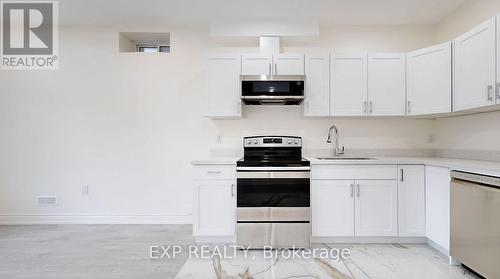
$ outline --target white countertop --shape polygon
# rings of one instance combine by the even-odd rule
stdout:
[[[369,157],[373,160],[321,160],[314,158],[306,158],[311,161],[311,165],[366,165],[389,164],[394,165],[415,164],[436,166],[449,168],[455,170],[482,174],[487,175],[500,177],[500,162],[484,161],[459,159],[435,157]],[[235,165],[237,160],[242,159],[239,157],[216,157],[198,160],[194,160],[190,163],[194,165]]]
[[[321,160],[314,158],[307,158],[311,161],[311,165],[360,165],[364,164],[368,165],[385,164],[398,164],[402,165],[407,164],[415,164],[428,165],[442,167],[446,167],[454,170],[477,173],[494,176],[500,176],[500,162],[483,161],[447,158],[435,157],[369,157],[374,159],[372,160]]]

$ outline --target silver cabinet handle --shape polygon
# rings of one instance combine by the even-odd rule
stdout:
[[[364,113],[367,113],[367,101],[364,101],[363,105],[363,109]]]
[[[407,108],[408,114],[411,113],[411,101],[408,101],[407,104]]]
[[[236,184],[232,183],[231,186],[231,196],[234,197],[234,185]]]
[[[309,102],[307,101],[305,101],[305,105],[306,113],[309,113]]]
[[[490,85],[487,88],[487,97],[488,101],[493,101],[493,87],[494,86]]]
[[[354,195],[354,184],[350,184],[351,192],[350,191],[350,196],[353,197]]]
[[[277,65],[275,62],[274,67],[274,75],[275,75],[279,74],[277,72]]]
[[[369,111],[371,115],[373,112],[373,103],[371,100],[369,103],[370,107]]]
[[[240,114],[241,112],[241,101],[238,101],[237,104],[237,114]]]
[[[272,66],[270,62],[269,65],[269,75],[272,75]]]
[[[400,181],[403,182],[404,182],[404,169],[400,169],[400,176],[401,174]]]
[[[219,170],[210,170],[206,172],[209,174],[219,174],[222,172]]]
[[[357,184],[357,195],[356,193],[357,197],[360,197],[360,186],[361,185]]]

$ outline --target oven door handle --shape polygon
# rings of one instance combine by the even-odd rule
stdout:
[[[291,171],[289,172],[298,171],[309,171],[311,170],[310,166],[303,166],[299,167],[237,167],[237,171],[248,171],[261,172],[280,171]]]
[[[288,171],[272,172],[264,172],[260,171],[262,172],[238,172],[237,174],[237,178],[240,179],[260,179],[258,178],[267,179],[288,179],[286,178],[306,179],[310,178],[310,172],[308,171],[294,171],[286,172]]]

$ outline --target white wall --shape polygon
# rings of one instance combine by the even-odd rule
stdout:
[[[500,125],[497,124],[500,117],[500,111],[442,119],[435,120],[435,148],[453,150],[458,151],[464,155],[477,153],[475,151],[489,151],[499,155],[500,147],[499,143],[500,137]],[[443,19],[435,28],[434,38],[436,42],[443,42],[454,38],[500,13],[500,1],[496,0],[475,0],[457,10]],[[500,158],[500,156],[496,155],[492,157]]]
[[[242,136],[257,134],[288,134],[304,136],[307,149],[331,148],[324,143],[328,126],[335,123],[340,129],[342,143],[349,149],[423,149],[432,147],[428,140],[432,129],[431,120],[419,120],[303,119],[300,107],[248,107],[243,120],[210,120],[203,117],[203,66],[208,52],[218,48],[227,51],[256,51],[255,47],[226,46],[211,42],[206,29],[189,29],[147,30],[148,31],[171,31],[172,54],[138,54],[118,52],[118,32],[123,30],[61,28],[60,69],[55,71],[4,71],[0,72],[0,172],[0,222],[188,222],[192,204],[191,175],[191,160],[208,156],[211,149],[241,151]],[[326,29],[319,40],[302,44],[284,44],[285,51],[319,47],[358,51],[406,51],[424,46],[433,39],[428,27],[351,27]],[[36,200],[37,195],[58,195],[59,206],[38,208]],[[87,197],[80,193],[84,184],[90,184],[90,193]],[[216,143],[217,135],[222,135],[222,143]]]

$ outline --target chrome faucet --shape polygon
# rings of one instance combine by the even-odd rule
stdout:
[[[339,135],[337,127],[334,125],[332,125],[329,129],[327,140],[327,143],[331,144],[332,142],[332,138],[331,140],[333,130],[335,132],[334,136],[335,136],[334,154],[332,155],[336,156],[343,155],[345,150],[344,146],[341,148],[339,148]]]

